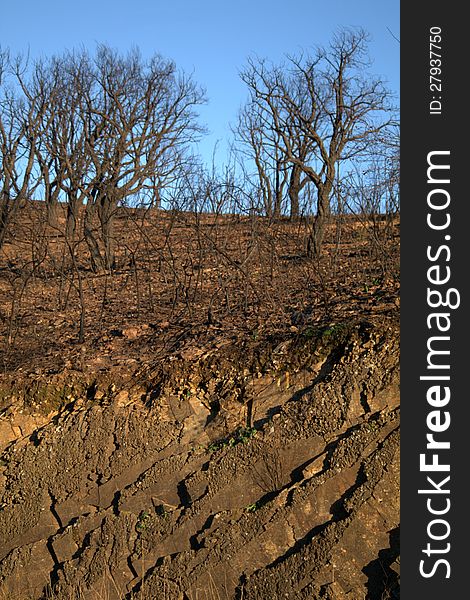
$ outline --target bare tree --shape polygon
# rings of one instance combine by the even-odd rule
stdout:
[[[89,226],[96,210],[98,215],[104,248],[104,257],[101,258],[93,241],[92,229],[88,228],[87,239],[93,249],[92,255],[95,267],[110,269],[114,264],[113,226],[116,209],[125,199],[136,194],[146,187],[154,187],[156,173],[160,183],[177,168],[185,149],[202,130],[196,123],[194,107],[204,101],[203,93],[190,78],[177,72],[174,63],[155,55],[148,63],[143,61],[138,51],[134,50],[125,57],[105,46],[99,46],[94,63],[94,84],[85,97],[80,116],[85,137],[85,150],[91,160],[87,191],[87,203],[84,226]]]
[[[392,120],[389,93],[381,78],[368,77],[367,34],[362,30],[345,29],[336,34],[328,48],[318,48],[313,55],[306,54],[288,57],[287,63],[280,66],[268,65],[264,60],[251,60],[242,77],[260,108],[269,115],[270,127],[280,138],[285,159],[299,169],[315,187],[317,192],[317,212],[308,246],[308,254],[318,256],[321,250],[326,222],[330,211],[330,201],[337,172],[338,161],[352,160],[364,153],[371,142]]]
[[[363,160],[353,166],[342,178],[343,198],[348,211],[358,215],[359,219],[368,235],[368,242],[367,247],[371,255],[371,260],[378,263],[384,275],[389,269],[389,261],[393,260],[395,231],[396,220],[400,209],[399,182],[399,133],[397,128],[390,128],[371,146],[369,155]]]
[[[160,196],[164,186],[174,179],[185,163],[189,147],[202,131],[197,122],[195,108],[204,101],[204,94],[191,77],[177,71],[173,62],[156,55],[145,61],[135,49],[124,56],[101,44],[93,57],[86,51],[65,53],[61,56],[29,63],[18,58],[11,60],[5,51],[0,58],[0,78],[10,75],[12,86],[2,85],[0,100],[0,125],[2,188],[0,239],[3,239],[7,224],[22,200],[30,197],[33,188],[39,188],[47,206],[50,225],[57,226],[57,210],[60,200],[66,200],[68,209],[66,232],[67,240],[75,234],[80,204],[86,204],[83,216],[83,234],[89,248],[93,270],[112,269],[115,262],[114,223],[117,207],[131,198],[142,197],[148,191],[153,205]]]
[[[57,213],[62,182],[65,176],[63,163],[57,161],[57,155],[52,151],[56,141],[56,129],[54,125],[58,114],[62,109],[62,102],[65,96],[61,92],[62,74],[56,67],[56,61],[36,60],[30,69],[21,69],[18,63],[15,70],[15,78],[24,99],[25,104],[29,107],[28,114],[25,124],[28,138],[36,140],[33,148],[34,158],[40,179],[41,193],[46,204],[48,221],[52,226],[57,227]]]
[[[77,229],[80,207],[86,199],[91,159],[85,149],[85,134],[80,115],[86,97],[92,85],[92,71],[90,58],[87,53],[66,52],[61,56],[52,58],[48,65],[49,76],[54,86],[54,101],[50,108],[50,120],[43,136],[45,149],[44,153],[50,166],[56,175],[54,193],[57,197],[61,196],[66,203],[67,213],[65,235],[67,240],[73,241]]]
[[[0,183],[0,248],[3,244],[10,222],[22,204],[28,199],[39,184],[39,180],[35,171],[35,153],[40,133],[41,120],[45,110],[43,99],[39,93],[24,97],[13,85],[7,85],[6,75],[20,77],[27,67],[27,62],[20,57],[11,60],[7,52],[2,52],[0,56]]]
[[[263,211],[268,217],[280,215],[289,179],[289,164],[281,147],[281,137],[275,132],[272,122],[267,121],[269,115],[265,113],[257,103],[255,99],[251,99],[242,109],[239,114],[238,123],[234,133],[241,144],[241,152],[253,163],[258,181],[258,189]]]

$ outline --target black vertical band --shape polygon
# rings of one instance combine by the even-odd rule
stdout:
[[[470,37],[461,5],[433,1],[401,4],[401,184],[402,252],[401,354],[402,387],[401,580],[403,599],[424,598],[428,599],[459,598],[467,586],[467,548],[470,537],[466,506],[470,437],[470,401],[466,373],[470,373],[467,312],[470,230],[468,225],[470,196],[465,180],[470,169],[466,164],[468,122],[465,114],[469,53],[466,46]]]

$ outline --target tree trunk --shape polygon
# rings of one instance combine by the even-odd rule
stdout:
[[[10,212],[9,207],[8,200],[2,200],[0,207],[0,250],[5,242],[5,239],[9,222]]]
[[[92,269],[95,273],[105,269],[105,263],[101,254],[95,232],[93,228],[93,218],[95,210],[94,201],[93,199],[89,198],[85,210],[83,224],[85,239],[89,249]]]
[[[279,218],[281,215],[282,195],[281,193],[277,192],[274,201],[274,207],[273,214],[274,218]]]
[[[47,201],[47,221],[50,226],[54,228],[58,228],[59,220],[58,216],[59,212],[59,205],[57,199],[53,197],[53,194],[51,193]]]
[[[299,196],[301,187],[300,183],[301,171],[297,165],[293,165],[290,178],[289,184],[289,188],[288,192],[290,201],[290,215],[291,219],[298,218],[299,214]]]
[[[69,200],[67,207],[66,224],[65,236],[67,240],[73,243],[75,239],[78,217],[78,208],[77,203]]]
[[[270,188],[266,186],[262,186],[261,188],[263,204],[264,204],[264,209],[266,217],[270,218],[272,217],[273,207],[272,196]]]
[[[13,219],[20,205],[18,198],[12,200],[6,191],[3,194],[4,197],[0,200],[0,249],[3,247],[11,220]]]
[[[158,210],[162,209],[161,208],[161,195],[160,190],[159,188],[155,188],[154,201],[153,203],[155,208]]]
[[[107,270],[112,270],[115,266],[115,251],[114,228],[115,204],[108,194],[103,194],[100,199],[99,206],[99,216],[101,225],[101,229],[104,246],[105,264]]]
[[[281,213],[282,191],[280,183],[280,179],[279,166],[277,166],[275,174],[275,182],[274,199],[273,214],[274,218],[279,218]]]
[[[311,235],[308,241],[307,250],[308,256],[312,258],[319,258],[321,254],[324,239],[325,227],[330,215],[330,198],[331,186],[321,185],[318,189],[318,202],[317,215],[314,222]]]

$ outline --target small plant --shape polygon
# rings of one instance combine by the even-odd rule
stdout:
[[[323,338],[327,340],[339,335],[344,331],[345,327],[343,324],[339,323],[340,324],[335,324],[330,327],[326,328],[323,332]]]
[[[380,426],[379,422],[376,420],[370,420],[366,422],[365,426],[367,430],[367,431],[375,433],[379,432],[381,427]]]
[[[258,502],[255,502],[245,507],[246,512],[248,512],[252,513],[257,511],[259,507],[259,506]]]
[[[317,335],[318,331],[313,327],[308,327],[304,330],[303,335],[303,337],[306,339],[311,339],[315,337]]]
[[[226,439],[211,443],[207,448],[209,452],[214,452],[226,447],[234,447],[239,444],[243,444],[248,442],[251,438],[255,436],[257,432],[256,428],[252,427],[245,427],[237,430],[234,435]]]
[[[257,431],[254,427],[247,427],[240,429],[237,433],[237,438],[238,442],[236,443],[245,443],[249,440],[256,435]]]
[[[349,332],[351,331],[351,323],[345,322],[333,324],[325,329],[321,332],[321,343],[328,348],[332,348],[345,342]]]
[[[146,530],[150,518],[150,514],[146,511],[141,511],[138,517],[138,519],[136,525],[136,531],[140,533]]]
[[[181,394],[183,398],[183,399],[188,400],[191,396],[192,395],[190,390],[189,388],[185,388],[182,392]]]
[[[369,292],[371,287],[380,285],[381,283],[382,285],[382,278],[380,277],[375,277],[369,285],[369,283],[365,283],[363,287],[363,291],[367,293]]]
[[[223,446],[221,442],[213,442],[207,446],[207,450],[212,453],[212,452],[216,452],[218,450]]]

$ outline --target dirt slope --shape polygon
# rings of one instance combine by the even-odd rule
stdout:
[[[395,326],[348,322],[261,344],[228,345],[187,356],[176,355],[118,382],[96,378],[91,381],[72,374],[35,384],[38,392],[21,413],[11,407],[18,405],[19,385],[4,405],[0,436],[3,441],[0,476],[0,598],[44,598],[201,600],[331,599],[398,598],[399,456],[399,364],[398,331]],[[51,388],[62,401],[51,405]]]

